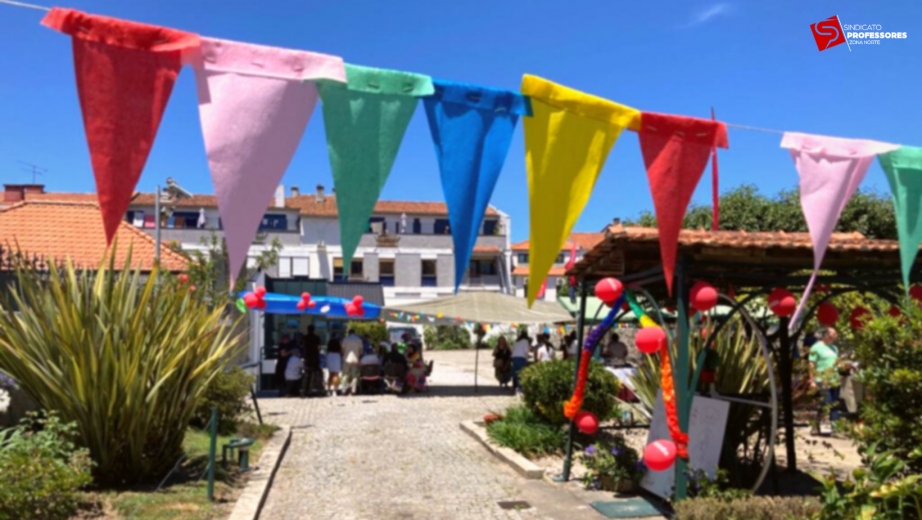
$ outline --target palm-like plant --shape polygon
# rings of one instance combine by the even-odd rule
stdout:
[[[164,474],[181,454],[183,437],[196,405],[209,383],[242,347],[242,336],[224,322],[223,309],[209,310],[207,303],[184,285],[154,270],[145,279],[140,271],[114,271],[115,252],[94,271],[76,271],[72,265],[52,266],[47,273],[39,273],[25,265],[17,265],[11,288],[0,293],[0,367],[12,376],[43,408],[56,410],[65,422],[76,422],[80,444],[88,448],[96,464],[94,477],[99,484],[116,485],[150,479]]]

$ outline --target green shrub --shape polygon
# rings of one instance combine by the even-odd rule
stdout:
[[[896,318],[886,315],[870,321],[856,337],[857,356],[861,369],[859,377],[865,383],[865,392],[873,398],[861,403],[861,417],[864,423],[858,434],[859,441],[864,448],[877,443],[880,450],[893,450],[908,461],[908,469],[916,473],[922,473],[922,451],[916,450],[922,443],[922,373],[922,344],[919,340],[922,335],[922,311],[913,304],[911,309],[902,309],[907,318]]]
[[[813,518],[820,509],[816,499],[800,497],[767,497],[759,496],[742,498],[728,502],[717,498],[697,498],[680,501],[674,505],[676,520],[802,520]]]
[[[244,335],[236,332],[236,322],[227,322],[223,308],[210,309],[208,300],[173,277],[154,270],[145,280],[139,271],[112,271],[106,261],[93,270],[77,271],[71,264],[61,268],[53,264],[48,272],[37,272],[25,264],[15,266],[14,280],[18,291],[0,291],[0,366],[44,409],[57,411],[64,422],[76,422],[78,444],[87,448],[94,462],[94,480],[101,485],[116,485],[156,480],[166,474],[182,453],[183,438],[195,410],[213,378],[217,377],[243,346]]]
[[[443,325],[433,326],[429,325],[424,327],[423,339],[427,348],[437,350],[451,350],[468,349],[473,348],[470,335],[466,328],[460,325]]]
[[[0,441],[0,466],[2,473],[0,480],[0,520],[51,520],[69,518],[76,510],[78,490],[91,483],[91,462],[87,450],[79,450],[74,447],[75,425],[64,425],[56,415],[50,414],[46,417],[31,413],[17,427],[1,432],[6,438]]]
[[[238,421],[251,410],[248,402],[254,378],[239,367],[232,367],[216,376],[208,385],[203,396],[195,410],[191,424],[199,428],[206,428],[211,418],[211,408],[215,405],[218,409],[218,434],[223,435],[230,435],[236,432]]]
[[[349,321],[347,327],[347,332],[350,328],[355,331],[357,335],[361,336],[366,335],[370,338],[371,344],[377,346],[383,341],[389,341],[389,336],[386,324],[373,320],[365,321]]]
[[[611,442],[604,442],[586,447],[580,459],[588,470],[584,478],[584,483],[588,485],[603,477],[611,478],[615,483],[625,481],[635,485],[642,476],[639,460],[639,454],[635,449],[627,445],[623,437],[619,435],[614,437]]]
[[[558,426],[553,426],[545,423],[529,409],[523,406],[514,406],[509,408],[503,418],[492,422],[487,427],[487,433],[491,440],[501,446],[509,448],[527,457],[537,457],[560,452],[564,449],[566,442],[565,430]]]
[[[575,373],[575,362],[571,360],[564,361],[557,360],[549,362],[535,363],[524,369],[520,375],[525,404],[548,423],[559,426],[568,422],[563,413],[564,404],[572,395]],[[582,410],[594,413],[600,419],[609,417],[616,406],[616,396],[619,392],[620,384],[616,377],[604,369],[600,363],[591,362]]]

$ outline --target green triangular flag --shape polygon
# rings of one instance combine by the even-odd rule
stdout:
[[[430,76],[345,64],[347,84],[330,81],[319,81],[318,86],[323,106],[324,122],[335,188],[335,198],[338,210],[344,271],[348,273],[350,263],[363,234],[367,232],[371,215],[392,167],[407,127],[416,109],[419,96],[433,95],[434,89]]]
[[[901,265],[904,285],[908,296],[910,275],[922,237],[922,148],[902,146],[898,150],[879,155],[879,160],[887,176],[893,199],[900,249]]]

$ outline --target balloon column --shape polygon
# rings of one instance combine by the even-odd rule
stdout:
[[[672,441],[659,440],[648,445],[644,452],[644,462],[651,470],[662,471],[671,467],[677,457],[688,458],[687,446],[689,440],[688,433],[682,432],[678,419],[676,397],[670,357],[667,347],[668,343],[665,332],[651,319],[646,314],[629,291],[626,298],[632,310],[639,318],[640,323],[643,328],[638,334],[636,339],[638,348],[649,354],[659,353],[662,396],[665,407],[667,424]],[[708,284],[699,281],[692,289],[691,297],[693,308],[704,311],[713,308],[716,303],[716,290]]]
[[[598,427],[598,418],[590,412],[581,412],[592,354],[608,329],[612,326],[617,315],[621,310],[623,298],[623,285],[615,278],[606,278],[596,283],[595,295],[611,308],[603,321],[593,329],[584,343],[577,379],[576,387],[572,396],[564,405],[564,414],[567,418],[576,420],[577,426],[581,432],[589,434],[594,433]],[[594,422],[595,426],[591,426]]]

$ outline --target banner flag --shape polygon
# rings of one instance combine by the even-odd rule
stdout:
[[[481,228],[484,215],[507,155],[519,116],[529,114],[527,98],[518,93],[462,83],[433,80],[435,94],[423,100],[439,162],[443,191],[445,196],[454,248],[455,276],[456,293],[466,271]]]
[[[875,157],[879,154],[895,150],[900,146],[868,140],[859,140],[786,132],[782,138],[781,147],[789,149],[800,177],[799,183],[801,206],[813,245],[814,257],[814,271],[790,321],[791,326],[795,324],[810,294],[831,236],[845,206],[859,186]]]
[[[322,80],[319,84],[328,148],[336,193],[335,198],[338,210],[344,272],[348,272],[351,261],[361,238],[369,230],[369,220],[398,153],[405,131],[416,109],[418,97],[432,95],[434,91],[431,78],[424,75],[345,64],[347,84]]]
[[[881,154],[878,158],[887,176],[892,194],[899,241],[902,275],[905,290],[908,298],[910,286],[910,275],[922,238],[922,148],[903,146],[894,151]]]
[[[245,264],[248,252],[273,195],[293,157],[318,100],[317,86],[311,80],[323,79],[344,82],[346,78],[342,59],[334,56],[202,37],[200,51],[191,57],[197,80],[200,118],[209,165],[226,238],[232,283]]]
[[[640,144],[652,195],[659,234],[660,250],[666,284],[670,295],[672,291],[673,277],[679,234],[687,208],[714,148],[728,148],[726,125],[721,122],[670,115],[644,112],[641,117]]]
[[[152,147],[163,115],[182,65],[182,52],[199,46],[199,37],[194,34],[167,28],[88,14],[69,9],[53,8],[42,21],[43,25],[71,36],[78,93],[107,241],[111,243],[127,210]]]
[[[527,295],[529,306],[533,303],[549,272],[587,202],[607,156],[624,128],[639,130],[640,111],[530,75],[524,75],[521,92],[531,98],[533,116],[524,118],[526,157],[530,202],[530,276]]]

